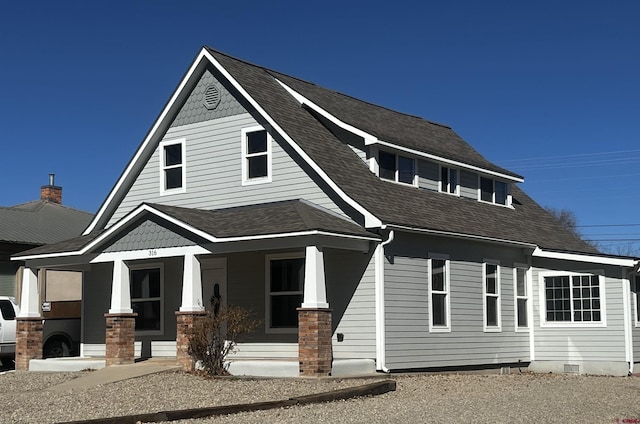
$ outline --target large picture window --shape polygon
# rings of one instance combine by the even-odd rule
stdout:
[[[247,184],[267,182],[271,181],[271,139],[267,131],[259,127],[255,127],[242,130],[242,154],[243,158],[242,167],[242,179],[243,183]]]
[[[143,269],[131,269],[130,274],[130,288],[132,309],[137,315],[135,319],[135,327],[136,331],[151,331],[158,332],[162,331],[162,272],[161,268],[147,268]]]
[[[303,299],[304,269],[305,261],[304,257],[272,257],[267,259],[267,273],[268,277],[267,286],[268,290],[267,309],[268,312],[267,319],[268,330],[284,330],[284,332],[293,329],[297,332],[298,322],[298,313],[297,309],[301,306]]]
[[[501,331],[500,279],[499,266],[497,263],[488,262],[483,264],[484,272],[483,296],[484,300],[484,331]]]
[[[168,194],[176,192],[184,192],[186,187],[185,184],[186,175],[185,158],[185,138],[179,140],[165,141],[160,144],[160,166],[161,194]]]
[[[596,275],[554,275],[544,277],[545,317],[546,322],[581,323],[602,322],[603,318],[601,295],[600,278]]]
[[[433,332],[446,332],[450,331],[450,297],[449,260],[442,257],[429,259],[429,290],[430,312],[430,324],[429,329]]]

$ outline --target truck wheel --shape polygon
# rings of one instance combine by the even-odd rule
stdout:
[[[70,348],[67,342],[61,339],[53,339],[46,342],[43,349],[43,357],[46,358],[66,357],[70,356]]]

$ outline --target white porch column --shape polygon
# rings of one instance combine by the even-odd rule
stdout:
[[[130,284],[130,278],[129,267],[125,264],[123,260],[115,260],[113,266],[112,292],[111,299],[111,307],[109,310],[109,314],[123,314],[134,313],[131,307]]]
[[[318,246],[306,246],[304,286],[304,299],[301,308],[329,308],[326,298],[326,289],[325,280],[324,261],[322,248]]]
[[[40,311],[38,283],[37,271],[26,267],[23,269],[22,286],[20,305],[20,311],[18,317],[22,317],[26,318],[31,317],[41,317]]]
[[[202,289],[201,268],[200,261],[192,254],[186,254],[184,258],[184,266],[182,292],[182,302],[179,311],[182,312],[199,312],[205,310],[202,295]]]

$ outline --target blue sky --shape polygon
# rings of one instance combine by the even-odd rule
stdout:
[[[524,189],[542,205],[573,210],[582,226],[617,225],[609,227],[581,227],[588,239],[594,234],[617,234],[597,237],[640,239],[640,225],[638,192],[640,147],[640,1],[550,1],[524,2],[502,1],[349,2],[249,1],[25,1],[0,3],[0,141],[2,149],[0,204],[7,206],[36,199],[50,172],[56,173],[56,183],[64,187],[64,204],[95,213],[203,44],[232,55],[386,107],[449,125],[488,159],[525,176]],[[601,242],[625,247],[626,243]]]

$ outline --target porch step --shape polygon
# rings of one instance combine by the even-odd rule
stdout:
[[[29,362],[29,371],[64,372],[71,372],[87,370],[95,370],[105,368],[105,359],[76,357],[63,357],[65,358],[31,359]]]

